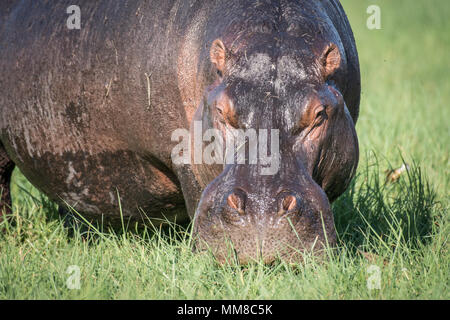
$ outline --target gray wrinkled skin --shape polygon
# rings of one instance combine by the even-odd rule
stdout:
[[[6,1],[0,3],[0,161],[1,184],[6,189],[12,162],[38,188],[59,203],[67,202],[88,217],[116,223],[119,219],[117,192],[126,217],[140,221],[142,209],[152,219],[165,217],[179,221],[193,218],[197,250],[211,248],[220,262],[226,260],[228,243],[232,243],[236,255],[241,263],[260,257],[269,263],[279,256],[289,260],[298,259],[298,250],[319,250],[326,241],[333,246],[336,237],[330,203],[345,191],[354,175],[358,161],[358,144],[354,126],[359,113],[360,83],[358,57],[351,29],[341,6],[337,0],[305,1],[245,1],[241,0],[189,1],[80,1]],[[174,165],[171,160],[171,133],[178,128],[191,129],[193,120],[203,121],[203,130],[213,128],[226,132],[229,128],[280,130],[280,166],[276,175],[261,175],[261,165]],[[81,30],[69,30],[66,26],[68,5],[78,5],[81,10]],[[11,200],[3,197],[2,206]]]

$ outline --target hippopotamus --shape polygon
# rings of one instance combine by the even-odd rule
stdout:
[[[358,118],[360,97],[360,74],[356,44],[348,21],[339,0],[150,0],[109,1],[105,0],[17,1],[7,0],[0,3],[0,182],[3,190],[1,201],[2,213],[9,213],[11,202],[9,188],[12,169],[16,166],[32,184],[62,207],[75,210],[88,220],[114,224],[122,218],[144,223],[159,223],[164,220],[181,222],[193,220],[194,248],[199,251],[210,250],[218,261],[226,261],[230,252],[243,264],[256,259],[269,263],[277,259],[296,260],[305,252],[320,252],[327,246],[336,246],[336,234],[331,203],[346,190],[355,174],[359,155],[355,124]],[[228,142],[230,130],[249,130],[266,131],[268,139],[257,140],[273,159],[273,170],[267,170],[268,162],[245,156],[243,161],[215,162],[199,160],[194,151],[186,157],[191,161],[174,161],[174,149],[181,141],[174,132],[182,130],[204,134],[210,129],[223,134],[223,143]],[[197,146],[206,146],[208,139],[197,141],[191,138],[179,155]],[[244,137],[244,149],[250,153],[250,134]]]

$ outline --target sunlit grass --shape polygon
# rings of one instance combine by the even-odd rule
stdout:
[[[164,229],[148,227],[138,232],[117,230],[97,231],[91,227],[77,228],[71,237],[58,216],[56,208],[42,196],[27,203],[25,199],[15,201],[13,215],[0,225],[0,298],[19,299],[87,298],[116,299],[280,299],[401,298],[425,298],[450,299],[448,291],[449,264],[448,245],[449,226],[444,205],[437,200],[436,195],[423,176],[419,167],[413,165],[408,173],[393,184],[385,184],[377,162],[366,164],[353,185],[334,205],[335,220],[339,238],[338,247],[329,251],[324,261],[307,255],[303,264],[289,265],[281,260],[270,266],[254,263],[244,267],[233,264],[219,265],[209,253],[192,253],[191,227],[184,228],[169,223]],[[67,285],[70,274],[65,273],[72,264],[80,268],[80,290],[70,290]],[[368,290],[367,283],[372,265],[379,267],[381,289]]]

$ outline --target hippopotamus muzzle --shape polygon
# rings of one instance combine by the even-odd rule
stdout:
[[[318,184],[310,177],[302,166],[291,163],[286,169],[284,165],[276,175],[258,175],[257,165],[230,165],[215,179],[205,189],[196,213],[195,219],[196,249],[200,250],[209,248],[220,262],[236,258],[243,264],[253,260],[261,260],[268,264],[278,258],[289,261],[300,260],[303,252],[308,251],[320,252],[326,244],[333,246],[336,241],[333,216],[327,196]]]

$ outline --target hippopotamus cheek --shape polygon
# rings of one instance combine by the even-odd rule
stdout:
[[[320,156],[317,167],[315,169],[314,180],[319,183],[326,193],[331,203],[344,192],[347,188],[355,174],[359,159],[359,151],[358,140],[353,121],[346,107],[344,106],[343,112],[339,114],[335,121],[329,124],[328,132],[321,148]]]

